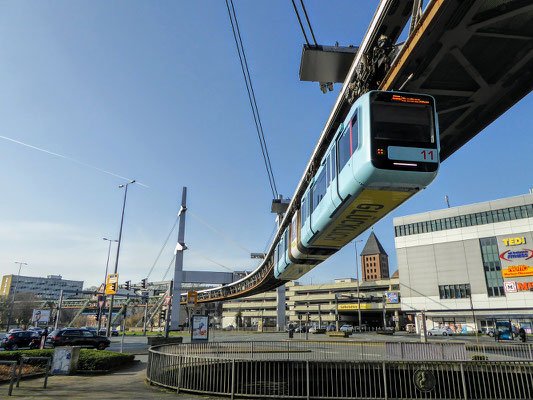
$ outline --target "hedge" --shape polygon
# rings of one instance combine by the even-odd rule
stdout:
[[[88,349],[81,349],[78,366],[78,370],[83,371],[89,371],[108,370],[132,362],[134,359],[134,355],[108,351],[103,351]],[[53,357],[54,349],[44,349],[40,350],[32,350],[10,351],[0,352],[0,360],[8,360],[19,361],[21,357]]]

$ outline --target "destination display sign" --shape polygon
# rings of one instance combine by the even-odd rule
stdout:
[[[435,149],[420,148],[414,147],[410,147],[388,146],[388,157],[390,160],[403,161],[428,162],[433,163],[438,163],[438,151]]]

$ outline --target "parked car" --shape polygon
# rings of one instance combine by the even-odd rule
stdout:
[[[30,327],[29,326],[28,331],[31,331],[37,333],[37,334],[42,335],[43,329],[39,327]]]
[[[329,331],[334,331],[336,330],[336,326],[333,324],[331,324],[326,327],[326,331],[331,332]]]
[[[8,333],[23,332],[25,330],[18,328],[14,328],[10,330],[9,329]]]
[[[440,335],[444,336],[453,335],[453,333],[452,329],[448,327],[443,327],[445,328],[435,328],[428,330],[428,335]]]
[[[101,328],[99,332],[99,335],[102,336],[106,336],[107,332],[106,328]],[[111,336],[118,336],[119,334],[117,330],[113,328],[112,327],[110,334],[111,332]],[[94,333],[96,334],[96,329]]]
[[[297,326],[294,331],[296,333],[303,333],[307,332],[308,329],[309,328],[304,325],[301,326]]]
[[[35,332],[29,331],[20,331],[18,332],[7,333],[2,340],[1,345],[4,349],[9,350],[17,350],[23,347],[28,347],[31,349],[35,349],[40,347],[41,336]]]
[[[78,346],[94,348],[101,350],[103,350],[110,345],[110,340],[106,337],[99,336],[89,330],[83,329],[70,329],[67,328],[55,330],[47,337],[47,344],[49,344],[53,347],[60,346]]]
[[[352,325],[345,324],[340,327],[339,331],[344,332],[353,333],[354,328],[353,327]]]
[[[80,329],[85,329],[90,331],[96,334],[98,330],[96,329],[98,328],[87,326],[83,327]]]

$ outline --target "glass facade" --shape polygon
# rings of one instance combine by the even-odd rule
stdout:
[[[481,238],[480,243],[484,270],[486,281],[488,295],[489,297],[500,296],[505,296],[504,286],[504,282],[501,271],[501,266],[496,237],[490,237],[488,238]]]
[[[470,214],[459,216],[421,222],[409,224],[401,225],[395,227],[395,236],[398,237],[437,231],[494,223],[533,217],[533,204],[519,206]]]

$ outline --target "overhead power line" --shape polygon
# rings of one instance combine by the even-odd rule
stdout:
[[[306,42],[309,47],[311,45],[310,44],[305,30],[302,21],[297,7],[294,0],[292,0],[293,7],[294,9],[300,26]],[[303,2],[303,0],[299,0],[306,19],[309,30],[313,39],[315,47],[316,46],[318,46],[308,15],[305,6]]]
[[[262,125],[251,78],[238,23],[238,22],[233,2],[233,0],[226,0],[226,4],[228,13],[237,50],[243,76],[245,83],[250,105],[252,111],[258,137],[266,169],[270,187],[272,192],[273,198],[277,198],[278,194],[270,159],[266,142]]]

